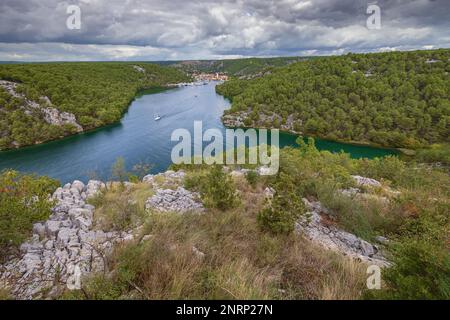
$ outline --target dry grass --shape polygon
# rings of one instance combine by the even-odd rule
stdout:
[[[11,295],[9,290],[8,289],[0,288],[0,301],[3,300],[10,300],[12,299],[12,295]]]
[[[335,253],[326,251],[305,240],[300,242],[298,239],[292,239],[290,244],[286,246],[286,249],[283,255],[283,271],[281,280],[286,292],[285,297],[289,299],[346,299],[358,299],[360,296],[365,286],[365,265],[339,255]]]
[[[245,177],[237,177],[235,181],[242,200],[240,207],[226,211],[209,210],[202,214],[148,213],[143,217],[147,220],[140,236],[151,235],[147,241],[137,240],[117,249],[111,258],[113,271],[108,278],[101,279],[108,284],[86,286],[86,290],[91,297],[121,298],[134,297],[146,299],[358,299],[365,282],[364,266],[336,254],[331,253],[312,245],[309,241],[297,235],[280,236],[262,232],[258,226],[256,219],[257,214],[264,204],[263,181],[252,187],[246,182]],[[102,205],[97,209],[96,214],[109,217],[109,210],[125,199],[132,199],[141,205],[152,191],[147,185],[138,185],[128,192],[110,190],[103,196]],[[112,293],[105,295],[100,295],[97,291],[105,290]],[[196,249],[205,255],[195,254]]]
[[[94,225],[98,228],[104,230],[124,230],[128,229],[142,221],[145,216],[145,201],[154,193],[148,184],[142,183],[138,183],[129,188],[127,188],[119,184],[109,186],[108,190],[102,193],[90,201],[96,208],[94,215]]]

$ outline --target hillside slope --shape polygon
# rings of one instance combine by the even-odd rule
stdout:
[[[188,77],[183,73],[173,69],[147,63],[110,63],[97,62],[93,63],[58,63],[36,64],[20,64],[0,65],[0,133],[0,149],[5,149],[35,144],[69,135],[84,130],[88,130],[119,121],[122,115],[139,90],[152,87],[160,87],[172,83],[188,81]],[[49,108],[55,113],[68,117],[71,121],[54,121],[46,115]]]
[[[433,143],[448,141],[450,125],[450,50],[442,50],[369,54],[349,54],[345,56],[321,58],[297,63],[276,70],[271,74],[251,81],[233,80],[217,87],[217,92],[233,99],[232,107],[226,118],[226,124],[239,126],[272,127],[279,127],[309,135],[334,140],[368,143],[390,147],[417,148]]]
[[[260,176],[261,168],[184,165],[174,166],[173,171],[133,178],[131,182],[104,183],[92,180],[87,184],[75,181],[57,189],[50,203],[44,196],[32,207],[26,205],[36,194],[45,195],[54,182],[6,171],[0,176],[0,206],[0,300],[9,296],[24,299],[62,298],[83,299],[348,299],[375,298],[400,299],[448,299],[450,295],[448,277],[450,266],[448,251],[449,217],[448,174],[443,170],[401,161],[395,157],[367,160],[351,159],[348,155],[319,152],[311,140],[299,149],[289,148],[281,150],[281,169],[277,176]],[[367,290],[367,266],[376,264],[382,268],[382,290]],[[11,244],[20,245],[21,252],[15,251]]]

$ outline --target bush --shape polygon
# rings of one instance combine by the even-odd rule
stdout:
[[[189,173],[184,179],[183,183],[185,188],[192,191],[199,192],[200,192],[201,189],[203,184],[206,179],[206,176],[204,172],[199,172],[201,173],[195,172],[189,172]]]
[[[59,183],[52,179],[45,177],[39,177],[32,175],[21,174],[15,171],[5,170],[0,175],[0,258],[9,245],[18,245],[24,241],[31,234],[33,223],[40,221],[46,220],[50,214],[53,202],[49,200],[49,194],[58,187]]]
[[[265,208],[259,212],[257,219],[260,226],[263,228],[275,233],[288,233],[294,231],[295,223],[305,211],[305,207],[298,189],[292,178],[284,174],[281,173],[279,181],[275,186],[276,193]]]
[[[231,177],[227,174],[223,172],[222,167],[217,165],[213,166],[206,176],[205,182],[201,188],[200,192],[202,196],[204,203],[206,207],[215,208],[220,210],[224,210],[232,208],[236,206],[238,202],[238,199],[235,186],[233,181]]]
[[[112,166],[111,171],[111,175],[113,179],[116,179],[123,184],[129,175],[126,171],[125,162],[124,158],[122,157],[118,157],[115,162]]]
[[[360,174],[364,176],[369,177],[380,180],[381,179],[386,179],[392,181],[394,184],[394,186],[398,185],[402,183],[402,179],[406,169],[405,162],[401,161],[398,157],[394,156],[389,156],[382,158],[378,158],[371,160],[364,159],[359,162],[358,170]]]
[[[245,176],[248,183],[253,187],[255,187],[258,182],[259,178],[259,175],[254,171],[248,171]]]
[[[383,278],[386,283],[387,288],[381,292],[369,293],[369,297],[373,298],[392,299],[439,299],[446,300],[450,299],[450,257],[447,250],[424,241],[409,240],[397,245],[394,249],[394,266],[383,271]]]
[[[418,151],[416,157],[418,161],[425,162],[429,163],[440,162],[447,166],[450,165],[450,144],[435,144],[437,145],[433,145],[428,149],[423,149]]]

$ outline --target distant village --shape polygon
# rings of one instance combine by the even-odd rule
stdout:
[[[193,73],[193,75],[192,75],[196,81],[226,81],[228,80],[228,76],[226,74],[222,73]]]
[[[174,84],[170,84],[167,86],[171,87],[176,86],[174,87],[193,86],[206,85],[211,81],[227,81],[229,78],[226,74],[222,73],[193,73],[192,76],[194,80],[194,82],[179,83]]]

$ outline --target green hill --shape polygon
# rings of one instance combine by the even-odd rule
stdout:
[[[390,147],[417,148],[433,143],[448,141],[450,122],[450,91],[449,70],[450,50],[443,50],[381,53],[377,54],[349,54],[344,56],[320,58],[292,64],[275,70],[269,75],[248,81],[242,80],[232,80],[216,88],[217,92],[231,98],[233,102],[229,117],[239,114],[247,126],[284,127],[309,135],[334,140],[368,143]]]
[[[84,130],[92,129],[119,121],[122,115],[139,90],[152,87],[160,87],[172,83],[190,80],[185,74],[177,70],[148,63],[120,63],[92,62],[90,63],[56,63],[34,64],[8,64],[0,65],[0,80],[6,80],[0,88],[0,149],[29,145],[58,138],[72,134],[78,131],[73,124],[67,123],[60,125],[48,121],[48,113],[44,109],[49,107],[75,116],[76,122]],[[12,82],[15,86],[16,96],[6,89],[7,85],[11,86]]]

